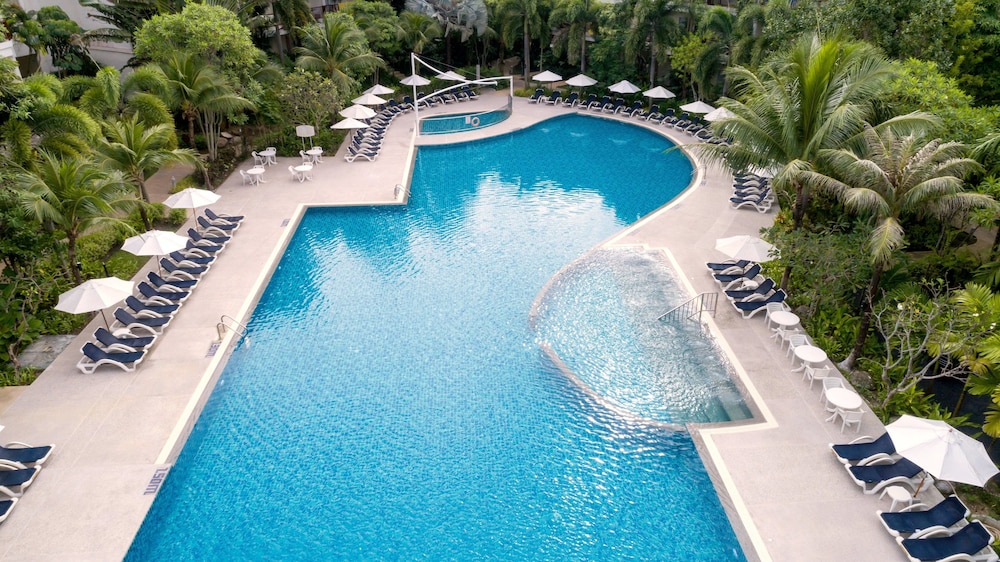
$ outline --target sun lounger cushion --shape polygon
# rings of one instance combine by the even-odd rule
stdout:
[[[48,458],[54,447],[53,445],[37,446],[22,446],[23,444],[18,443],[5,446],[0,446],[0,460],[14,462],[25,466],[40,465]]]
[[[917,531],[938,526],[948,528],[963,520],[969,515],[969,510],[955,495],[946,498],[928,510],[924,511],[879,512],[879,515],[887,529],[896,536],[912,534]]]
[[[971,557],[988,546],[992,541],[992,537],[982,524],[977,521],[963,527],[950,536],[921,538],[915,539],[899,539],[899,543],[912,559],[923,561],[938,561],[959,554],[964,554]]]
[[[831,445],[831,449],[844,464],[860,461],[879,454],[891,455],[896,452],[889,433],[885,433],[877,439],[868,443],[860,443]]]
[[[892,464],[882,464],[859,466],[853,466],[847,467],[856,479],[862,482],[873,483],[881,482],[892,478],[901,477],[912,478],[921,472],[921,468],[907,459],[902,458]]]

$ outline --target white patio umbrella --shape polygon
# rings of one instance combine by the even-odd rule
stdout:
[[[547,70],[533,76],[532,75],[532,80],[540,82],[554,82],[562,80],[562,76]]]
[[[657,86],[657,87],[644,91],[643,95],[647,97],[659,99],[668,99],[676,97],[674,93],[661,86]]]
[[[716,108],[706,103],[701,101],[698,101],[680,106],[681,110],[691,113],[702,114],[706,114],[711,112]]]
[[[376,84],[376,85],[363,91],[362,94],[373,94],[378,96],[392,94],[395,90],[389,88],[380,84]]]
[[[740,235],[736,236],[717,239],[715,249],[734,259],[741,259],[756,262],[765,262],[775,258],[775,249],[773,245],[757,237],[746,235]]]
[[[109,329],[110,325],[104,313],[104,309],[123,300],[131,294],[134,286],[133,281],[127,281],[114,277],[89,280],[61,294],[54,308],[60,311],[77,314],[100,310]]]
[[[152,230],[142,234],[128,238],[123,242],[122,249],[138,256],[162,256],[187,247],[188,238],[169,231]],[[159,259],[156,266],[160,268]]]
[[[346,118],[336,123],[329,128],[334,129],[357,129],[366,128],[369,126],[365,123],[357,120],[353,118]]]
[[[1000,471],[990,458],[983,444],[961,432],[944,421],[925,419],[908,415],[904,415],[886,427],[898,454],[908,459],[936,478],[979,486],[984,486],[988,480]]]
[[[352,100],[352,103],[356,104],[365,105],[380,105],[384,104],[388,101],[374,94],[365,94],[361,96]]]
[[[401,84],[411,86],[422,86],[430,84],[430,80],[415,74],[407,77],[401,80]]]
[[[340,115],[347,118],[358,119],[368,119],[375,116],[377,112],[370,108],[363,105],[355,104],[344,109],[339,112]]]
[[[464,81],[465,78],[453,71],[449,71],[443,72],[436,75],[436,78],[444,80],[455,81]]]
[[[612,92],[626,94],[632,94],[641,91],[639,87],[626,80],[623,80],[610,86],[609,89]]]
[[[588,87],[597,84],[597,80],[583,74],[579,74],[566,81],[566,85],[577,87]]]
[[[171,195],[163,203],[170,208],[176,208],[193,209],[197,215],[197,208],[212,204],[218,201],[222,197],[218,194],[209,190],[194,188],[188,188]]]
[[[736,117],[736,115],[729,110],[723,107],[720,107],[708,113],[704,116],[704,119],[709,122]]]

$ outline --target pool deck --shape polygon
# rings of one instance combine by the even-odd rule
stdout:
[[[212,207],[217,211],[248,216],[234,238],[135,374],[107,367],[85,376],[75,369],[80,347],[103,322],[99,315],[41,376],[0,413],[0,442],[57,443],[55,453],[0,530],[0,559],[99,561],[122,559],[152,502],[158,482],[174,458],[230,347],[232,333],[227,333],[217,354],[212,352],[219,335],[216,328],[223,314],[241,320],[248,315],[272,266],[282,250],[302,205],[344,205],[398,202],[396,186],[407,182],[414,117],[409,112],[392,123],[377,161],[344,162],[343,149],[313,169],[313,181],[293,181],[287,167],[301,159],[279,158],[260,185],[243,185],[237,173],[216,189],[223,198]],[[906,560],[873,513],[888,509],[890,500],[862,494],[827,448],[828,442],[846,442],[858,435],[830,422],[817,396],[770,337],[762,313],[746,321],[722,298],[712,326],[733,358],[748,394],[757,402],[760,415],[756,422],[729,427],[694,428],[696,439],[730,514],[750,561]],[[609,242],[666,250],[693,291],[717,291],[703,263],[724,257],[713,249],[716,238],[759,232],[775,215],[729,208],[731,176],[702,164],[692,190]],[[420,138],[421,144],[467,140],[510,131],[574,110],[531,104],[516,98],[513,117],[483,131]],[[502,107],[505,97],[484,95],[477,101],[435,108],[430,112],[461,112]],[[859,434],[879,435],[884,428],[868,410]],[[662,127],[651,127],[682,144],[692,142],[691,136]]]

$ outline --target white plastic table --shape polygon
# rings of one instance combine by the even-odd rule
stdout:
[[[825,395],[827,402],[838,410],[843,411],[850,411],[859,410],[863,403],[862,398],[857,393],[846,388],[839,387],[837,388],[831,388],[826,390]],[[836,409],[833,415],[826,419],[830,421],[835,419],[837,415]]]
[[[312,180],[311,172],[314,167],[310,164],[302,164],[293,168],[295,171],[300,182],[304,182],[306,180]]]
[[[793,371],[802,371],[808,366],[814,366],[827,360],[827,355],[823,349],[812,345],[801,345],[794,348],[794,356],[802,362],[801,366]]]
[[[266,170],[262,167],[256,167],[256,166],[246,171],[246,173],[251,177],[251,183],[257,184],[260,183],[267,183],[263,180],[263,176]]]
[[[799,324],[800,318],[794,313],[786,311],[776,311],[769,315],[770,320],[779,326],[785,328],[791,327]]]
[[[276,164],[276,150],[272,149],[267,149],[258,152],[258,155],[264,157],[266,165],[272,165]]]
[[[905,504],[904,507],[912,505],[915,499],[913,494],[901,486],[890,486],[885,488],[879,498],[882,499],[887,493],[892,501],[889,511],[891,512],[895,511],[897,504]]]
[[[304,152],[310,157],[312,164],[317,164],[322,162],[321,157],[323,152],[323,148],[312,148]]]

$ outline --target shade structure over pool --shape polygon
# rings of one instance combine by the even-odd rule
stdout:
[[[886,427],[898,454],[908,459],[936,478],[979,486],[983,486],[1000,471],[990,458],[983,444],[959,431],[945,421],[926,419],[908,415],[904,415]]]
[[[644,96],[656,99],[668,99],[676,97],[674,93],[661,86],[656,87],[651,89],[643,92]]]
[[[709,122],[736,117],[736,115],[729,110],[723,107],[720,107],[708,113],[704,116],[704,119]]]
[[[698,101],[680,106],[681,110],[691,113],[702,114],[706,114],[712,112],[716,108],[706,103],[701,101]]]
[[[366,128],[369,126],[365,123],[352,118],[347,118],[338,122],[331,126],[331,129],[357,129]]]
[[[579,74],[566,81],[566,85],[577,87],[588,87],[597,84],[597,80],[583,74]]]
[[[547,70],[533,76],[532,75],[532,80],[540,82],[553,82],[562,80],[561,76],[553,72]]]
[[[609,89],[612,92],[626,94],[632,94],[641,91],[641,88],[632,83],[627,80],[623,80],[610,86]]]
[[[464,81],[465,78],[453,71],[446,71],[436,75],[436,78],[444,80],[455,81]]]
[[[384,104],[388,101],[374,94],[364,94],[361,96],[352,100],[352,103],[356,104],[365,105],[380,105]]]
[[[355,104],[344,109],[339,112],[340,115],[347,118],[358,119],[368,119],[375,116],[377,112],[370,108],[359,104]]]
[[[101,310],[103,315],[103,309],[123,300],[131,294],[134,286],[133,282],[120,279],[116,277],[109,277],[89,280],[61,294],[54,308],[60,311],[76,314]],[[106,325],[108,325],[108,319],[104,316]]]
[[[411,86],[422,86],[430,84],[430,80],[418,75],[414,74],[407,77],[401,80],[401,84]]]
[[[715,249],[734,259],[741,259],[756,262],[765,262],[774,259],[776,253],[773,245],[757,237],[746,235],[740,235],[736,236],[717,239]]]
[[[196,188],[188,188],[171,195],[164,201],[165,206],[172,208],[196,209],[200,207],[215,203],[222,197],[218,194],[208,190]]]
[[[387,87],[380,84],[377,84],[363,91],[362,94],[371,94],[379,96],[384,95],[392,94],[395,90]]]

